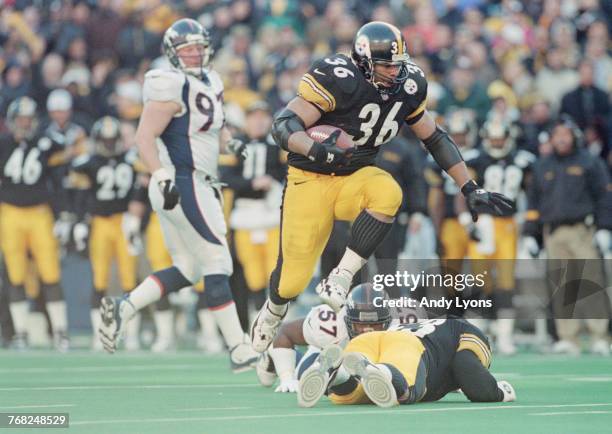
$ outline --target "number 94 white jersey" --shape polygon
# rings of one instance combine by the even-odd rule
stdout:
[[[181,108],[166,128],[158,141],[158,149],[163,167],[173,167],[178,171],[200,171],[216,178],[219,152],[219,134],[224,124],[223,101],[223,84],[218,74],[211,70],[207,71],[206,80],[201,80],[177,70],[164,70],[157,69],[146,72],[143,94],[144,101],[176,102]]]

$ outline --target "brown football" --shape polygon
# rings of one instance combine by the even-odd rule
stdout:
[[[349,135],[343,130],[335,126],[329,125],[317,125],[306,130],[309,137],[318,142],[321,142],[325,140],[336,130],[340,130],[341,132],[336,142],[336,146],[342,149],[348,149],[354,147],[354,143]]]

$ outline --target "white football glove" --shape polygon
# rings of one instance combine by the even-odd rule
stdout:
[[[87,248],[89,235],[89,225],[85,222],[77,222],[72,228],[72,236],[74,241],[75,247],[76,252],[85,252]]]
[[[53,233],[56,238],[62,247],[67,245],[71,239],[71,231],[74,224],[75,218],[71,213],[61,212],[59,219],[55,223],[53,229]]]
[[[598,249],[604,259],[608,259],[612,257],[612,239],[610,231],[606,229],[600,229],[596,231],[594,238],[594,243]]]
[[[226,147],[228,151],[235,155],[242,160],[246,159],[248,155],[247,145],[241,140],[233,138],[226,143]]]
[[[523,238],[523,246],[526,252],[533,258],[538,258],[541,250],[539,245],[537,241],[534,237],[530,236],[527,236]]]
[[[503,402],[512,402],[516,400],[516,395],[515,391],[513,387],[509,382],[505,381],[498,381],[497,383],[498,387],[503,393]]]
[[[141,253],[143,249],[143,244],[140,230],[141,218],[127,212],[123,214],[122,223],[122,231],[127,242],[129,255],[135,256]]]
[[[282,380],[275,390],[275,392],[284,393],[297,393],[299,382],[297,379],[293,379],[283,380]]]

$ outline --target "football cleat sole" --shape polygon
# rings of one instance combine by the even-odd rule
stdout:
[[[368,361],[366,357],[359,353],[349,353],[344,356],[343,365],[350,375],[360,377],[365,392],[369,399],[378,406],[386,408],[398,405],[397,394],[388,373],[382,370]]]
[[[300,379],[297,395],[299,406],[308,408],[313,406],[319,401],[326,391],[328,387],[331,377],[331,371],[335,370],[342,364],[343,356],[341,347],[337,345],[332,345],[323,349],[316,361],[313,365],[304,372]]]

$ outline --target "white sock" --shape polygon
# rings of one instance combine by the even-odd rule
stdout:
[[[276,315],[282,317],[285,315],[288,309],[288,303],[286,304],[276,304],[269,299],[268,298],[267,305],[267,309]],[[264,308],[266,308],[266,305],[264,305]]]
[[[209,309],[201,309],[197,311],[197,312],[202,334],[205,340],[216,340],[220,338],[215,317]]]
[[[90,317],[92,325],[93,334],[96,341],[99,340],[99,333],[98,331],[101,324],[100,310],[98,308],[94,309],[90,309]]]
[[[140,314],[136,313],[136,314],[132,316],[130,320],[126,323],[124,327],[126,340],[132,339],[135,340],[139,340],[141,318]]]
[[[362,257],[350,249],[346,248],[345,252],[337,267],[342,270],[346,271],[353,276],[367,263],[367,259],[362,258]]]
[[[49,316],[52,328],[54,333],[65,332],[67,331],[67,319],[66,304],[64,300],[60,301],[48,302],[47,301],[46,306]]]
[[[339,385],[344,383],[348,381],[350,377],[350,375],[346,370],[346,369],[342,364],[338,369],[336,375],[330,384],[332,386]]]
[[[223,305],[217,308],[209,308],[216,321],[216,322],[220,329],[228,348],[232,348],[239,344],[244,342],[244,333],[241,327],[235,304],[233,301],[231,303]]]
[[[27,327],[29,312],[29,305],[27,300],[22,301],[9,303],[9,308],[13,322],[14,328],[16,334],[22,334],[27,332]]]
[[[294,378],[294,375],[296,363],[296,353],[294,349],[288,348],[271,348],[268,352],[274,363],[275,370],[281,381],[290,380]]]
[[[160,299],[162,295],[162,289],[156,279],[149,275],[144,281],[129,293],[128,298],[136,311],[138,311]]]
[[[157,340],[173,340],[174,333],[173,326],[173,311],[170,309],[167,310],[157,311],[154,312],[154,321],[156,329],[157,336]]]

